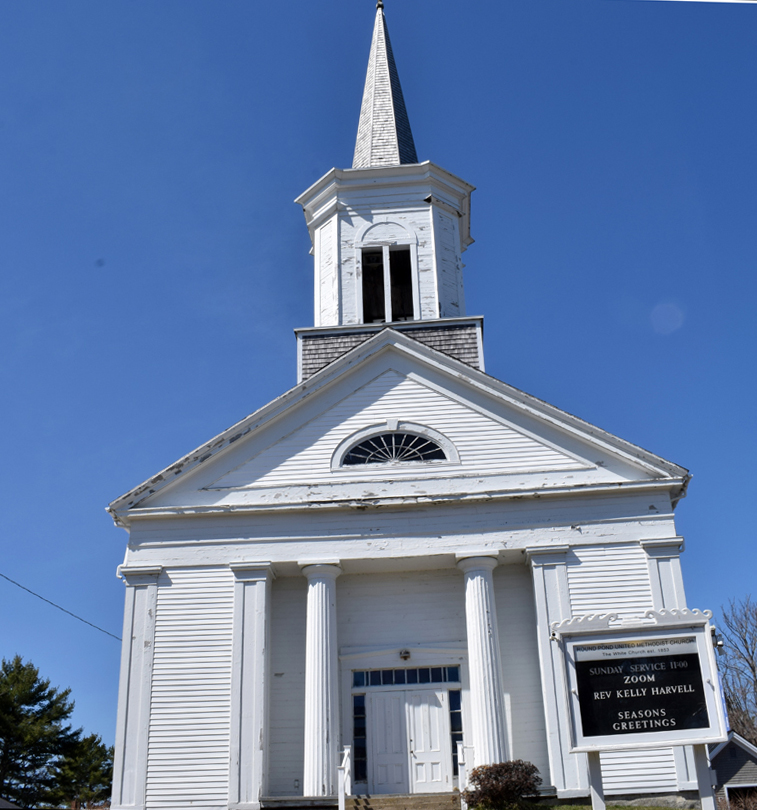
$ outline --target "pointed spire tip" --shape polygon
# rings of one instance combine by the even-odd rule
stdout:
[[[387,28],[384,12],[384,0],[377,0],[377,11],[364,90],[353,162],[353,168],[415,164],[418,160]]]

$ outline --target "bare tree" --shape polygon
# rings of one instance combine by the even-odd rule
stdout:
[[[723,610],[723,624],[721,630],[724,642],[725,655],[722,670],[722,679],[731,726],[734,731],[757,746],[757,604],[749,595],[740,600],[730,600],[728,607]]]

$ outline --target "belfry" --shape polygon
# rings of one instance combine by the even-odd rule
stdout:
[[[519,758],[536,764],[546,794],[563,798],[588,795],[587,754],[573,752],[565,680],[551,626],[593,614],[611,614],[619,625],[655,611],[686,609],[674,512],[690,478],[686,470],[485,374],[482,317],[466,315],[462,255],[470,245],[470,184],[427,160],[419,162],[382,5],[378,3],[352,168],[330,170],[298,198],[310,233],[314,266],[314,326],[296,329],[297,385],[113,502],[108,510],[130,538],[119,574],[127,587],[112,807],[121,810],[336,806],[338,795],[455,794],[472,767]],[[697,788],[693,756],[688,746],[603,752],[600,764],[605,794],[679,793]]]

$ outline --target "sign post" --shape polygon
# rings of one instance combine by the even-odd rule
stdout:
[[[711,611],[683,610],[646,611],[645,619],[634,624],[620,624],[615,614],[582,617],[552,624],[552,637],[563,649],[569,693],[567,697],[571,715],[572,752],[587,752],[589,759],[589,778],[593,810],[604,810],[600,760],[600,751],[693,745],[702,810],[716,810],[705,745],[726,740],[726,722],[718,687],[718,679],[709,625]]]

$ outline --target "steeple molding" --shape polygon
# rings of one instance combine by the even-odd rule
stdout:
[[[356,169],[345,169],[333,168],[314,183],[294,201],[303,207],[312,241],[314,228],[318,227],[339,208],[340,202],[346,192],[364,193],[366,202],[385,203],[392,206],[392,196],[397,207],[401,204],[397,197],[405,193],[405,189],[418,184],[426,184],[429,192],[423,200],[426,205],[435,205],[461,219],[460,230],[463,251],[475,241],[470,234],[470,200],[475,187],[429,160],[413,165]]]

